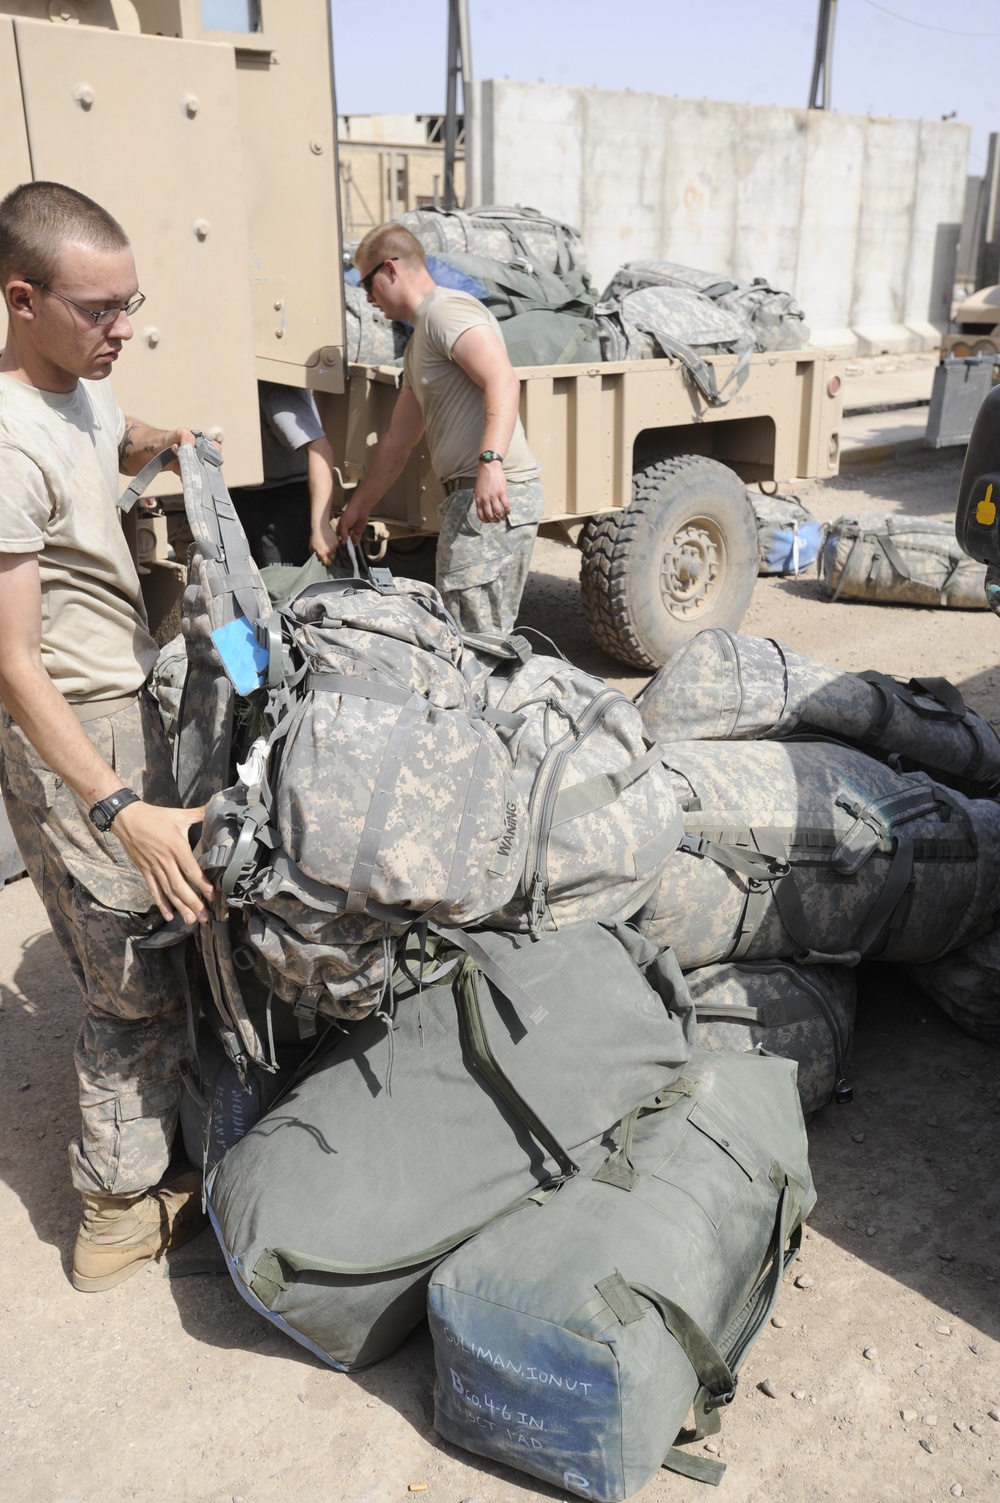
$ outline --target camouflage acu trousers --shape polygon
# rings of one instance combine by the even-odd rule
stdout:
[[[81,1134],[68,1146],[73,1184],[80,1190],[127,1194],[155,1185],[167,1167],[177,1119],[181,1087],[180,1062],[187,1057],[185,1000],[165,950],[141,950],[135,943],[163,923],[145,885],[113,833],[100,834],[89,821],[86,808],[38,756],[5,711],[0,718],[0,783],[9,819],[26,868],[43,901],[53,931],[84,997],[84,1013],[75,1049],[82,1123]],[[143,690],[134,702],[110,715],[84,723],[88,737],[127,784],[151,803],[179,804],[166,740],[154,700]]]
[[[463,631],[508,633],[514,626],[528,572],[534,542],[543,512],[543,493],[540,481],[508,484],[509,516],[503,523],[482,523],[476,513],[473,488],[456,489],[446,496],[441,506],[436,562],[436,584],[448,608]]]

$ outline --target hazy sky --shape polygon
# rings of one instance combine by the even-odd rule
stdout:
[[[570,0],[469,0],[473,73],[476,78],[509,78],[754,103],[805,106],[808,102],[819,0]],[[950,115],[973,126],[969,172],[984,171],[988,132],[1000,129],[1000,3],[986,0],[839,0],[832,73],[832,103],[836,110],[911,118]],[[444,110],[448,0],[331,0],[340,113],[432,113]]]

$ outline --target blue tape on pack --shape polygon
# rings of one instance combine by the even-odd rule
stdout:
[[[215,630],[211,634],[225,669],[238,693],[242,695],[247,695],[264,684],[269,658],[268,650],[256,641],[251,623],[243,616]]]

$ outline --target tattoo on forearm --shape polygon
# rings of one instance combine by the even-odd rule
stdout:
[[[118,448],[119,468],[124,469],[127,458],[134,445],[134,436],[138,428],[138,424],[132,423],[127,425],[123,436]]]

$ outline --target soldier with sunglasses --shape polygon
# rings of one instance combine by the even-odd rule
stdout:
[[[436,566],[436,585],[462,629],[468,632],[509,632],[514,625],[543,508],[540,468],[529,448],[519,416],[520,387],[495,316],[473,296],[436,285],[428,270],[423,246],[406,227],[390,223],[370,231],[354,253],[364,292],[388,319],[411,322],[414,330],[404,354],[403,384],[388,428],[338,522],[339,538],[360,540],[372,509],[401,473],[411,451],[424,434],[433,466],[446,492],[440,510]]]
[[[61,184],[34,182],[15,189],[0,202],[0,279],[8,317],[0,367],[0,786],[19,849],[85,1001],[75,1053],[82,1123],[69,1151],[72,1182],[83,1196],[83,1217],[74,1252],[72,1282],[85,1292],[109,1288],[201,1227],[200,1182],[194,1173],[163,1186],[177,1118],[186,1045],[185,1005],[164,951],[142,949],[142,939],[176,913],[186,922],[204,921],[211,890],[191,852],[187,833],[202,811],[181,809],[159,713],[145,686],[158,652],[147,626],[138,577],[118,518],[119,473],[135,474],[154,453],[195,439],[191,429],[160,430],[122,415],[107,379],[133,331],[129,319],[143,303],[129,241],[116,221],[94,201]]]

